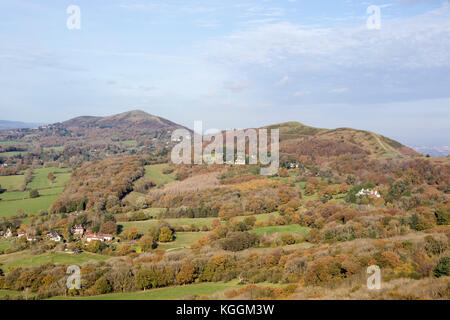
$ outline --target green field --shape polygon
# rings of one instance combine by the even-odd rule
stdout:
[[[0,183],[4,189],[6,187],[9,191],[0,194],[0,217],[5,217],[14,215],[21,208],[26,214],[35,214],[42,210],[47,210],[53,201],[62,193],[64,186],[70,178],[70,174],[68,169],[51,167],[45,168],[34,169],[32,181],[27,186],[27,191],[18,191],[25,180],[23,175],[5,176],[0,176]],[[40,195],[38,198],[30,199],[29,196],[29,189],[37,189]],[[54,182],[51,182],[47,177],[50,172],[54,174],[55,178]]]
[[[27,144],[25,142],[17,141],[0,141],[0,146],[8,146],[19,145],[23,145]]]
[[[12,192],[6,192],[2,194],[0,194],[0,200],[10,200],[8,201],[15,200],[21,200],[28,199],[29,197],[29,191],[19,192],[21,191],[16,191]],[[41,196],[46,196],[57,195],[61,194],[64,188],[62,187],[58,187],[54,188],[44,189],[39,190],[40,197]]]
[[[85,252],[78,254],[71,254],[63,252],[48,252],[38,255],[33,255],[29,250],[4,255],[0,255],[0,262],[4,271],[8,270],[12,267],[17,267],[38,266],[42,265],[46,263],[63,264],[72,265],[80,265],[86,262],[91,261],[103,261],[108,259],[111,257]]]
[[[27,151],[11,151],[9,152],[2,152],[0,153],[0,157],[10,157],[18,155],[20,155],[28,153]]]
[[[125,141],[120,141],[120,144],[124,147],[136,147],[138,143],[137,142],[136,140],[123,140]]]
[[[37,198],[11,201],[0,201],[0,217],[6,217],[15,215],[19,209],[22,209],[25,213],[30,214],[37,214],[41,210],[46,210],[50,207],[51,203],[57,199],[58,195],[51,195],[49,196],[41,196]]]
[[[29,292],[31,293],[26,294],[25,292],[16,291],[6,290],[0,290],[0,297],[4,297],[9,296],[13,297],[22,296],[25,300],[27,295],[29,296],[27,297],[32,297],[36,294]]]
[[[238,280],[233,280],[229,282],[203,283],[154,289],[144,291],[125,293],[118,293],[86,297],[55,297],[50,300],[62,300],[66,299],[70,300],[74,299],[91,300],[173,300],[180,299],[187,296],[192,296],[194,295],[199,296],[203,295],[208,296],[218,292],[224,291],[231,288],[237,287]]]
[[[288,225],[284,226],[271,226],[259,228],[251,230],[250,231],[250,232],[262,235],[265,234],[269,234],[280,233],[282,234],[289,233],[306,234],[309,230],[309,228],[298,225]]]
[[[209,218],[184,218],[164,219],[162,220],[168,223],[172,226],[196,225],[200,228],[204,225],[211,227],[212,221],[218,218],[214,217],[211,217]],[[148,230],[151,226],[157,226],[160,220],[146,220],[144,221],[140,221],[122,222],[120,223],[123,227],[124,230],[128,230],[132,227],[136,227],[141,234],[146,234]],[[256,221],[264,221],[268,220],[270,216],[276,217],[280,215],[277,211],[269,214],[263,214],[253,215],[256,219]],[[240,216],[233,218],[242,222],[247,216]],[[157,209],[160,210],[165,210],[163,209]]]
[[[134,191],[133,191],[126,195],[126,197],[122,200],[126,202],[127,202],[133,206],[137,206],[138,205],[138,201],[141,199],[145,200],[146,195],[145,194]]]
[[[24,184],[24,175],[12,175],[8,176],[0,176],[0,185],[1,185],[3,189],[10,191],[20,190],[22,185]]]
[[[163,174],[163,170],[170,166],[167,164],[156,164],[154,165],[149,165],[145,166],[145,172],[144,177],[152,179],[153,181],[157,186],[171,182],[175,180],[175,175],[173,172],[170,174]]]
[[[0,238],[0,251],[2,251],[10,247],[11,245],[12,240],[10,239]]]
[[[54,167],[50,167],[48,168],[42,168],[33,170],[33,177],[31,182],[27,185],[27,189],[37,189],[58,187],[62,187],[70,178],[70,174],[67,169],[56,168]],[[49,173],[53,173],[55,177],[55,181],[51,182],[47,177]]]
[[[168,223],[172,226],[177,226],[190,225],[194,224],[200,227],[204,225],[210,227],[212,222],[215,218],[179,218],[177,219],[167,219],[161,220]],[[150,227],[159,225],[160,220],[146,220],[144,221],[121,222],[119,223],[123,226],[123,230],[128,230],[133,227],[137,228],[139,233],[143,234],[147,233]]]
[[[280,215],[279,212],[271,212],[273,213],[262,214],[250,215],[256,218],[256,221],[264,221],[268,220],[271,216],[275,218],[279,216]],[[243,221],[247,216],[239,216],[234,219],[238,219],[239,221]]]
[[[189,248],[192,243],[203,237],[208,233],[206,232],[179,232],[175,233],[176,238],[175,241],[166,243],[161,243],[158,245],[158,249],[162,249],[166,250],[168,249],[183,248]]]
[[[59,152],[63,151],[64,150],[64,146],[57,146],[55,147],[45,147],[43,148],[44,152],[52,151]]]

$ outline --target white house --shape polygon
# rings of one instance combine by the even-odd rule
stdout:
[[[81,236],[81,238],[84,234],[85,230],[83,226],[83,225],[79,224],[81,225],[74,225],[71,230],[71,233],[74,235]]]
[[[11,238],[13,234],[12,233],[10,229],[8,228],[6,232],[5,232],[3,236],[5,237],[3,238]]]
[[[89,242],[94,241],[92,240],[99,241],[109,241],[113,240],[114,236],[110,234],[96,233],[90,233],[86,234],[86,241]]]
[[[33,242],[37,240],[35,237],[28,235],[27,234],[26,239],[28,242]]]
[[[357,195],[362,196],[366,195],[370,197],[373,197],[380,198],[381,196],[377,190],[367,189],[361,189],[357,194]]]
[[[51,232],[46,235],[48,239],[52,241],[59,242],[63,239],[62,238],[57,232]]]
[[[299,167],[300,166],[296,163],[290,163],[289,165],[289,169],[294,169]]]

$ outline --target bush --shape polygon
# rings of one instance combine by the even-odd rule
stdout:
[[[281,236],[281,240],[283,245],[291,245],[296,243],[296,241],[292,234],[286,233]]]
[[[37,189],[32,189],[29,193],[29,197],[32,198],[36,198],[40,196],[40,195]]]
[[[443,256],[439,261],[437,265],[433,271],[435,277],[448,276],[450,276],[450,257],[448,256]]]
[[[435,214],[438,226],[439,225],[449,225],[450,223],[450,206],[442,206],[438,208],[437,208],[435,212]]]
[[[112,291],[112,287],[111,286],[106,278],[102,276],[96,281],[93,287],[93,290],[95,294],[104,294],[108,293]]]
[[[153,238],[154,237],[148,236],[143,236],[139,241],[139,245],[142,251],[144,252],[148,252],[155,248],[156,248],[156,243]]]
[[[159,237],[159,241],[162,242],[170,242],[174,240],[173,232],[170,228],[166,227],[162,227],[160,230]]]
[[[229,232],[226,238],[220,240],[220,245],[223,250],[238,251],[246,249],[255,246],[259,240],[257,235],[246,232]]]

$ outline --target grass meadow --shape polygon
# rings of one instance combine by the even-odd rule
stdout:
[[[89,261],[103,261],[108,259],[111,257],[102,255],[85,252],[78,254],[73,254],[62,252],[48,252],[38,255],[34,255],[30,250],[27,250],[9,254],[0,255],[0,263],[4,271],[8,271],[11,267],[16,267],[39,266],[48,263],[74,265],[80,265]]]
[[[271,226],[254,229],[250,230],[249,232],[262,235],[265,234],[269,235],[270,234],[278,233],[282,234],[289,233],[296,233],[300,235],[306,234],[309,230],[309,228],[298,225],[287,225],[283,226]]]
[[[238,280],[233,280],[229,282],[202,283],[180,286],[169,287],[152,289],[144,291],[125,293],[117,293],[86,297],[56,297],[50,299],[52,300],[80,300],[78,299],[85,300],[176,300],[188,296],[208,296],[218,292],[224,291],[228,289],[237,287]]]
[[[25,191],[20,191],[24,181],[24,175],[4,176],[0,176],[0,186],[8,191],[0,194],[0,217],[7,217],[15,215],[20,208],[27,214],[36,214],[41,210],[47,210],[53,201],[62,193],[64,186],[70,179],[70,174],[68,169],[51,167],[45,168],[33,169],[33,178],[27,186]],[[40,196],[36,198],[29,198],[29,191],[32,189],[37,189]],[[47,177],[49,173],[53,173],[55,177],[54,182],[50,181]]]
[[[152,179],[153,181],[157,186],[165,184],[171,182],[175,180],[175,175],[173,172],[169,174],[164,174],[162,171],[170,166],[167,164],[156,164],[154,165],[149,165],[145,166],[145,172],[144,177]]]

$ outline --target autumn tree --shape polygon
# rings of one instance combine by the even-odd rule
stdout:
[[[174,237],[173,232],[170,228],[166,227],[162,227],[160,230],[159,237],[159,241],[162,242],[170,242],[174,240]]]
[[[32,189],[31,191],[30,189],[29,196],[31,198],[38,198],[40,195],[37,189]]]
[[[278,173],[279,177],[289,177],[289,174],[287,169],[285,168],[279,168]]]
[[[139,241],[139,245],[142,251],[144,252],[148,252],[150,251],[156,247],[156,243],[153,238],[154,237],[148,236],[143,236]]]
[[[94,294],[104,294],[108,293],[112,291],[112,287],[109,283],[107,279],[103,276],[96,280],[96,281],[93,287],[92,287]]]
[[[179,272],[176,277],[176,280],[178,284],[186,284],[191,283],[194,281],[195,277],[195,266],[190,262],[186,262],[188,263],[183,264]]]
[[[50,182],[54,182],[56,177],[55,176],[52,172],[49,172],[47,176],[47,178]]]
[[[103,223],[100,229],[101,232],[103,233],[112,234],[116,234],[118,229],[117,224],[113,221],[108,221],[104,223]]]
[[[135,227],[131,227],[128,231],[124,233],[125,238],[129,240],[135,240],[139,238],[139,234],[137,228]]]
[[[349,191],[349,187],[347,183],[346,182],[342,182],[339,187],[339,193],[345,193]]]
[[[220,219],[214,219],[211,224],[211,229],[213,229],[213,230],[220,226],[221,224]]]

